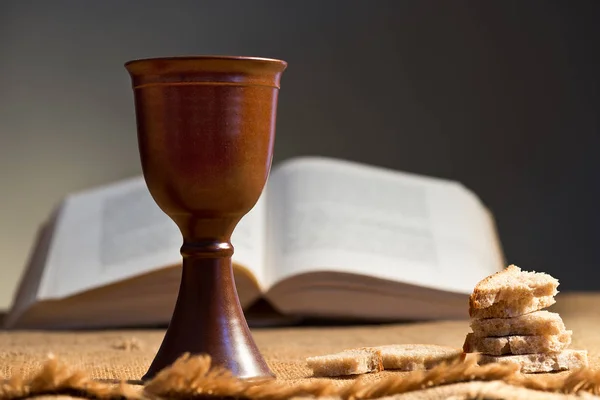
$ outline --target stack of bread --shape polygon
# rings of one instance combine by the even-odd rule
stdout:
[[[504,270],[488,277],[477,284],[470,298],[469,310],[472,332],[467,335],[463,348],[465,353],[480,353],[479,363],[484,364],[500,362],[518,364],[522,373],[550,372],[580,368],[588,365],[587,351],[568,349],[571,343],[572,331],[567,330],[559,314],[543,310],[554,304],[559,281],[547,274],[523,271],[516,266],[512,265]]]

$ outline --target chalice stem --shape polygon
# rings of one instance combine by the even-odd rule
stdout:
[[[161,370],[174,362],[179,355],[187,352],[193,354],[207,354],[211,356],[213,365],[219,365],[225,367],[241,378],[272,378],[273,374],[260,354],[248,327],[237,295],[230,256],[218,257],[196,256],[188,254],[183,254],[182,278],[177,301],[170,324],[157,355],[143,379],[148,380]]]

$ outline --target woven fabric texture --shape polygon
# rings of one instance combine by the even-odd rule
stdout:
[[[122,330],[118,331],[84,332],[50,332],[18,331],[0,332],[0,375],[5,379],[20,375],[24,376],[35,374],[46,362],[50,353],[65,363],[95,379],[108,380],[137,380],[144,374],[160,344],[164,330]],[[291,386],[315,381],[305,363],[306,357],[330,353],[357,347],[404,343],[422,343],[461,347],[466,334],[470,331],[468,320],[361,326],[265,328],[253,330],[254,337],[265,358],[280,382]],[[560,294],[557,298],[557,304],[550,310],[560,313],[568,329],[573,330],[572,348],[589,350],[590,369],[600,370],[600,294]],[[395,396],[399,399],[420,398],[445,398],[454,395],[458,398],[470,398],[473,393],[489,393],[488,399],[494,393],[504,393],[503,398],[536,398],[537,393],[500,382],[470,382],[430,389]],[[384,371],[380,373],[365,375],[361,379],[375,383],[390,376],[408,373]],[[566,373],[536,375],[536,379],[556,379]],[[330,379],[335,386],[346,386],[352,379]],[[575,396],[545,393],[546,398],[572,398]],[[585,392],[579,396],[590,397]]]

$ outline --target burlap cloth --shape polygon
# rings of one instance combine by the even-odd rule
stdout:
[[[529,399],[578,398],[595,398],[600,386],[600,337],[600,294],[561,294],[552,310],[560,313],[567,327],[574,332],[571,348],[585,349],[589,351],[590,369],[583,378],[571,379],[569,373],[528,375],[525,382],[503,372],[485,377],[470,373],[456,379],[450,379],[392,371],[363,375],[358,382],[364,387],[362,391],[341,391],[354,383],[352,379],[314,379],[304,361],[306,357],[334,352],[355,347],[402,343],[426,343],[461,347],[469,326],[468,321],[451,321],[361,326],[266,328],[253,330],[255,339],[269,365],[278,377],[277,383],[295,389],[301,384],[323,383],[330,389],[324,390],[281,392],[281,396],[299,397],[318,394],[328,394],[334,397],[375,398],[382,394],[391,395],[396,399],[473,398],[525,398]],[[4,379],[4,386],[0,387],[0,397],[44,395],[57,399],[61,395],[85,397],[103,396],[124,398],[149,396],[140,385],[130,382],[119,386],[119,391],[103,391],[97,387],[87,390],[88,381],[96,380],[95,384],[115,388],[114,381],[122,380],[127,381],[137,380],[144,374],[160,344],[164,332],[160,330],[129,330],[125,331],[79,332],[0,332],[0,373]],[[186,379],[173,378],[173,392],[169,396],[185,395]],[[395,388],[368,393],[364,388],[392,380]],[[260,394],[241,397],[278,398],[277,394]],[[164,380],[158,392],[167,393]],[[411,379],[420,383],[401,387]],[[187,385],[203,385],[207,381],[196,381]],[[54,356],[49,367],[49,352]],[[551,382],[562,382],[564,388],[556,384]]]

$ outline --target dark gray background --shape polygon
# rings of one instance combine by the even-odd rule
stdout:
[[[140,173],[131,92],[123,63],[133,58],[189,54],[235,54],[282,58],[291,65],[283,77],[279,111],[276,162],[297,155],[324,155],[458,180],[475,191],[494,212],[508,260],[525,268],[546,271],[560,277],[562,290],[600,289],[599,215],[596,207],[600,202],[599,63],[600,33],[600,1],[305,1],[2,1],[0,5],[0,255],[5,305],[18,278],[37,227],[65,193]]]

